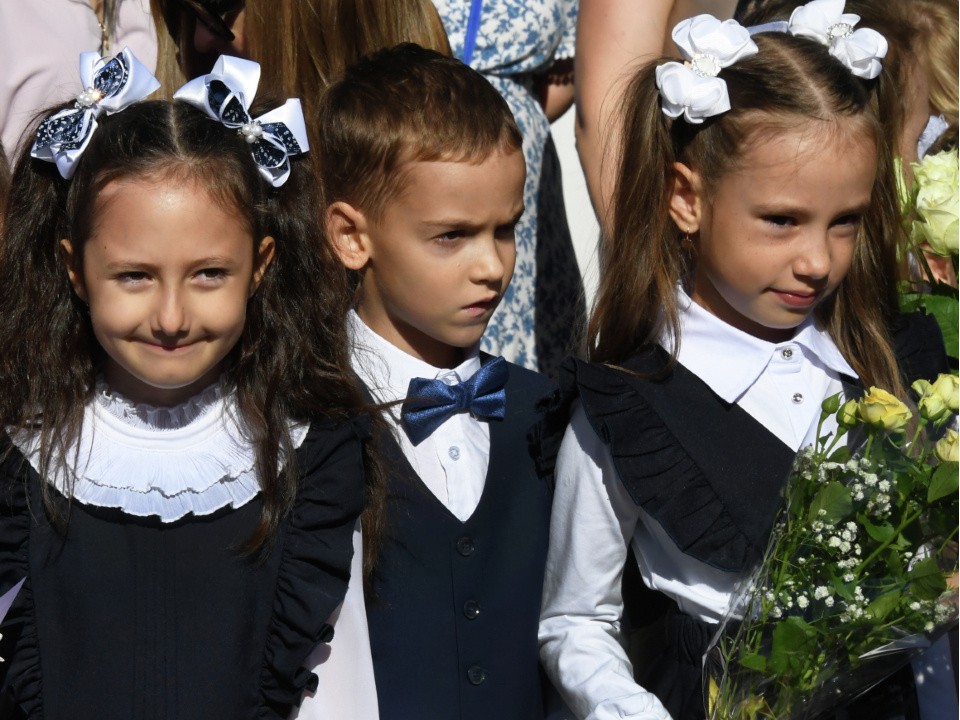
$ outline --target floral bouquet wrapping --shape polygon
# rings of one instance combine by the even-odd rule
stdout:
[[[958,437],[955,430],[946,428],[957,410],[957,377],[942,374],[935,383],[915,382],[920,419],[889,393],[873,387],[862,399],[841,405],[838,396],[824,401],[820,427],[830,414],[836,414],[840,429],[800,452],[785,491],[785,505],[776,523],[763,562],[723,622],[705,659],[704,681],[708,717],[718,720],[813,719],[826,716],[899,669],[957,621]],[[843,439],[859,438],[853,453]]]

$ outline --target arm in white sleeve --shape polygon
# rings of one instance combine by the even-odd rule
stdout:
[[[310,656],[306,664],[319,678],[317,693],[306,693],[300,708],[292,713],[289,720],[378,720],[379,713],[363,590],[363,557],[360,521],[358,519],[353,536],[354,551],[348,588],[343,603],[328,621],[334,628],[334,637],[330,644],[320,644]]]
[[[669,720],[670,716],[656,697],[634,682],[631,664],[621,643],[620,626],[623,609],[621,581],[627,550],[640,514],[617,476],[609,450],[596,435],[582,409],[577,407],[559,450],[539,634],[541,661],[552,680],[578,718],[589,720]]]

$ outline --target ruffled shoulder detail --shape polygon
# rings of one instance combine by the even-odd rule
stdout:
[[[305,667],[310,654],[318,644],[332,640],[334,630],[327,621],[343,600],[347,589],[353,552],[352,533],[363,506],[365,482],[363,444],[370,435],[369,418],[363,417],[348,423],[313,423],[296,456],[302,484],[282,536],[281,561],[261,676],[261,704],[257,717],[261,720],[287,718],[294,707],[298,706],[306,690],[315,691],[319,678]]]
[[[794,453],[740,408],[722,401],[700,380],[681,365],[668,366],[669,357],[663,349],[655,346],[640,353],[619,368],[573,360],[566,361],[562,369],[560,408],[565,402],[568,414],[573,398],[578,398],[594,430],[611,451],[615,467],[631,498],[661,525],[682,552],[723,571],[744,572],[761,558],[780,500],[781,490],[793,463]]]
[[[28,556],[31,518],[28,498],[29,484],[35,481],[30,477],[29,466],[21,454],[14,449],[10,451],[0,468],[0,594],[8,591],[22,579],[27,578],[0,627],[4,639],[2,644],[5,661],[0,666],[1,688],[9,687],[28,718],[41,711],[42,678],[38,640],[34,620],[34,606]],[[4,436],[0,450],[7,450],[10,441]]]

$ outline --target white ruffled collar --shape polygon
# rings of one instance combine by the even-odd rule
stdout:
[[[92,401],[86,405],[80,436],[63,456],[55,452],[51,460],[51,483],[61,492],[84,504],[119,509],[132,516],[157,516],[163,522],[173,522],[189,514],[206,515],[228,506],[236,508],[248,503],[261,491],[255,468],[256,454],[242,427],[233,393],[226,393],[222,382],[218,382],[178,406],[160,407],[134,403],[99,382]],[[40,469],[39,434],[22,431],[13,434],[13,441],[36,470]],[[307,435],[308,424],[290,424],[293,443],[298,448]]]

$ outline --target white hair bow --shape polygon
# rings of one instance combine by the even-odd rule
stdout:
[[[746,57],[756,54],[759,50],[746,29],[734,20],[721,21],[707,13],[682,21],[673,28],[672,36],[686,62],[668,62],[656,68],[656,82],[662,98],[662,111],[672,119],[682,115],[688,123],[701,124],[705,118],[720,114],[731,108],[726,82],[717,76],[721,70]]]
[[[888,41],[878,32],[870,28],[852,29],[860,20],[860,15],[844,13],[845,0],[812,0],[793,11],[788,23],[788,30],[792,35],[812,38],[829,47],[829,52],[846,66],[858,77],[865,79],[875,79],[883,69],[880,60],[886,56],[888,49]]]
[[[69,179],[75,171],[75,167],[97,127],[97,119],[103,112],[115,113],[144,98],[160,87],[160,82],[126,47],[122,52],[110,59],[102,58],[95,52],[81,53],[80,58],[80,76],[84,90],[76,99],[74,108],[60,111],[43,120],[38,127],[31,154],[34,158],[55,163],[62,177]]]
[[[255,119],[250,116],[249,108],[255,96],[260,76],[260,65],[255,62],[229,56],[220,56],[211,73],[191,80],[174,93],[174,99],[183,101],[200,109],[229,128],[235,128],[248,142],[261,175],[274,187],[283,186],[290,174],[290,157],[308,151],[309,147],[304,119],[299,99],[288,99],[285,104]]]

